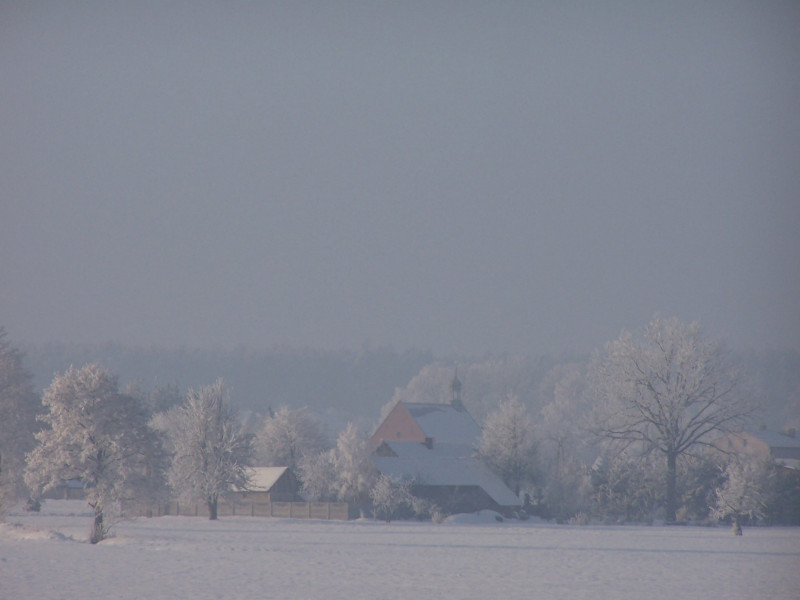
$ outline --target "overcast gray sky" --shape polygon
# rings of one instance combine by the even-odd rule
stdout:
[[[15,341],[118,341],[136,345],[360,347],[366,344],[461,354],[587,351],[649,320],[655,312],[701,323],[742,347],[800,346],[800,2],[430,2],[129,2],[1,2],[0,10],[0,322]]]

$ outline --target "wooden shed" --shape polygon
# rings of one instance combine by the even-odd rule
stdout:
[[[249,502],[294,502],[303,500],[299,495],[299,483],[296,476],[289,467],[255,467],[250,470],[250,483],[246,489],[238,490],[232,494],[233,499]]]

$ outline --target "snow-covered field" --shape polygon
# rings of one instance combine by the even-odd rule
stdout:
[[[578,527],[496,521],[478,516],[462,516],[442,524],[407,522],[384,523],[368,521],[335,522],[229,517],[216,522],[190,517],[143,518],[116,524],[113,538],[94,546],[85,542],[92,513],[79,501],[46,501],[40,514],[12,511],[0,527],[0,599],[112,599],[302,598],[317,599],[459,598],[680,599],[800,599],[800,528],[749,528],[742,537],[732,536],[728,528],[662,527]]]

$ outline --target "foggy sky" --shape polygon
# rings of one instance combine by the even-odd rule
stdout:
[[[800,346],[800,3],[726,2],[657,3],[465,2],[0,3],[0,321],[14,341],[120,342],[139,345],[360,347],[365,344],[460,354],[589,351],[656,314],[695,320],[741,347]]]

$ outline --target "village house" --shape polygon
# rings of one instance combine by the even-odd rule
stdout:
[[[481,435],[481,429],[467,411],[460,399],[460,383],[456,377],[452,384],[453,398],[450,404],[433,403],[407,403],[398,401],[368,441],[374,464],[379,471],[397,481],[412,481],[411,491],[414,495],[432,502],[448,512],[472,512],[484,509],[491,509],[508,515],[519,509],[521,503],[517,497],[505,484],[475,453],[475,447]]]
[[[800,440],[795,429],[789,429],[784,432],[770,431],[765,429],[728,434],[716,442],[716,447],[724,452],[748,455],[767,461],[771,461],[781,466],[796,470],[800,470]]]
[[[273,502],[292,502],[303,501],[299,494],[299,482],[291,469],[285,466],[280,467],[255,467],[250,470],[250,482],[247,488],[234,492],[230,498],[240,501],[260,503]]]

